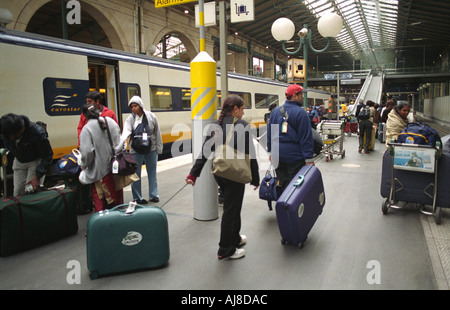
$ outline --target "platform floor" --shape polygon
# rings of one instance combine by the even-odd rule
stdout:
[[[303,249],[288,245],[282,245],[274,211],[268,211],[266,202],[259,199],[252,186],[247,186],[242,213],[242,233],[248,236],[245,258],[237,260],[218,260],[216,255],[218,247],[220,219],[209,221],[198,221],[193,218],[193,189],[188,185],[163,208],[168,217],[171,255],[168,265],[161,268],[121,274],[90,280],[86,262],[85,233],[89,215],[79,215],[79,230],[77,234],[62,240],[18,254],[0,259],[0,289],[120,290],[398,290],[448,290],[450,286],[450,214],[448,209],[443,210],[442,225],[436,225],[433,218],[420,214],[412,204],[401,210],[391,210],[384,216],[380,208],[384,199],[380,195],[381,161],[385,146],[376,142],[375,150],[369,154],[359,154],[356,135],[344,138],[345,158],[336,157],[331,161],[321,160],[315,163],[322,173],[326,194],[326,202],[324,210],[310,233]],[[190,155],[158,162],[158,180],[161,202],[154,205],[161,206],[183,186],[191,165]],[[80,283],[69,284],[67,278],[72,269],[66,265],[73,260],[80,262]],[[267,157],[262,150],[260,160],[261,176],[267,166]],[[131,191],[127,188],[124,193],[125,201],[131,200]],[[146,178],[143,178],[143,192],[147,195]]]

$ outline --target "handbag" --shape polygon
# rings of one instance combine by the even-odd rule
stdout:
[[[108,124],[105,118],[106,127],[109,141],[112,149],[113,155],[110,162],[111,171],[113,174],[124,175],[129,175],[134,174],[137,170],[137,163],[134,155],[127,151],[122,151],[116,154],[115,152]]]
[[[259,189],[259,198],[267,201],[268,206],[270,211],[272,209],[272,201],[277,201],[281,193],[281,188],[279,185],[279,181],[275,174],[275,170],[271,171],[272,164],[271,162],[269,168],[266,172],[265,176],[262,180]]]
[[[151,135],[148,123],[148,120],[145,113],[144,111],[142,123],[137,126],[133,131],[131,138],[131,147],[138,153],[144,154],[148,154],[150,152],[151,148],[151,140],[150,135]]]
[[[212,173],[216,176],[222,177],[232,181],[245,184],[251,182],[252,178],[252,174],[250,166],[250,159],[249,155],[241,152],[237,150],[233,147],[229,145],[232,136],[234,131],[234,125],[237,118],[235,118],[232,125],[229,133],[224,144],[218,146],[215,151],[215,155],[212,164]],[[232,147],[232,151],[228,150]],[[232,155],[232,158],[229,157]]]

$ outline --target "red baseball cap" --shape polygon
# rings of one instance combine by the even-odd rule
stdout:
[[[290,97],[294,95],[295,94],[307,92],[300,85],[296,84],[292,84],[290,85],[289,85],[285,93],[286,97]]]

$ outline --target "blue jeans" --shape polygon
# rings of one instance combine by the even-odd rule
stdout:
[[[131,187],[132,191],[133,200],[138,200],[142,199],[141,186],[141,171],[143,163],[145,162],[148,180],[148,186],[149,198],[151,199],[158,196],[158,190],[156,172],[156,168],[158,156],[156,149],[148,154],[133,153],[137,162],[137,169],[136,173],[140,179],[132,183]]]

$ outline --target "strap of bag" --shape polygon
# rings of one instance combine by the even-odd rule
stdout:
[[[227,136],[225,144],[229,144],[229,143],[231,140],[232,135],[233,135],[235,123],[238,120],[236,119],[238,118],[234,117],[232,125],[230,129],[230,131]]]
[[[148,126],[149,125],[147,117],[145,112],[143,112],[143,116],[142,123],[143,124]],[[133,138],[135,134],[135,130],[132,124],[132,128],[131,139]],[[146,126],[144,126],[144,130],[146,130]],[[134,122],[136,117],[137,116],[134,116]]]
[[[113,145],[112,139],[111,136],[109,129],[109,126],[107,121],[105,117],[106,128],[106,132],[107,130],[108,138],[111,146],[113,157],[115,153],[115,151]]]
[[[18,210],[19,221],[20,239],[20,247],[23,248],[24,246],[24,229],[23,214],[23,210],[22,205],[18,198],[14,196],[12,196],[11,199],[16,203]]]
[[[291,127],[291,129],[292,127],[297,134],[297,131],[295,127],[293,126],[292,125],[289,121],[289,115],[285,112],[284,107],[285,106],[280,106],[280,112],[282,116]]]

